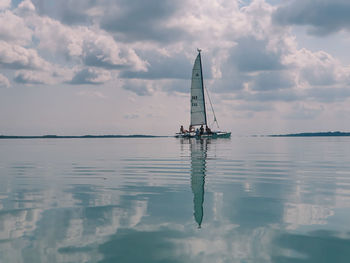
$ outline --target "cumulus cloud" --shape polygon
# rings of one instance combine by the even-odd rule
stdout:
[[[275,9],[263,1],[252,1],[250,4],[238,10],[232,9],[240,14],[240,23],[247,31],[242,32],[233,28],[231,30],[235,35],[231,40],[234,45],[226,47],[226,51],[220,51],[223,55],[217,59],[211,58],[214,79],[208,83],[217,91],[235,94],[234,99],[249,102],[279,101],[290,102],[301,100],[321,100],[321,95],[317,96],[311,89],[315,90],[319,87],[335,88],[337,86],[349,87],[349,69],[325,51],[313,52],[304,48],[298,49],[296,40],[289,27],[275,23],[273,16]],[[337,97],[331,96],[322,100],[331,100]],[[343,96],[348,97],[348,93],[344,91]],[[222,35],[219,40],[226,39]],[[230,36],[229,30],[225,35]]]
[[[90,84],[95,85],[102,84],[110,80],[111,76],[110,72],[102,69],[96,68],[84,68],[84,69],[77,71],[70,83],[73,84],[77,85],[86,84]]]
[[[34,28],[34,34],[38,40],[38,49],[45,50],[56,55],[62,55],[68,59],[75,56],[80,56],[82,53],[82,48],[83,40],[80,35],[83,34],[85,28],[71,28],[67,26],[62,25],[60,22],[47,17],[41,17],[36,16],[29,18],[27,18],[28,24]]]
[[[46,72],[40,72],[34,71],[22,70],[17,72],[16,73],[14,79],[15,82],[22,84],[52,84],[53,82],[52,77]]]
[[[35,11],[35,7],[31,1],[32,0],[25,0],[21,2],[18,6],[18,10],[20,10],[22,12],[30,12]]]
[[[41,69],[50,67],[49,63],[40,57],[35,49],[31,49],[22,47],[23,46],[9,44],[9,43],[4,41],[0,41],[0,65],[7,68],[16,69]]]
[[[101,28],[112,33],[127,42],[136,40],[163,41],[169,41],[177,38],[181,34],[186,33],[182,28],[168,22],[170,17],[174,16],[183,5],[184,1],[172,1],[168,0],[164,1],[154,0],[148,1],[136,0],[132,1],[118,0],[84,1],[86,0],[63,0],[52,3],[48,3],[44,1],[36,0],[32,0],[39,14],[48,16],[67,25],[89,25],[95,23],[99,23]]]
[[[11,0],[1,0],[0,3],[0,10],[6,9],[10,7],[11,5]]]
[[[0,40],[7,41],[5,42],[12,43],[21,45],[25,45],[30,43],[32,39],[32,30],[28,27],[27,26],[25,22],[22,18],[7,10],[4,12],[0,12]]]
[[[68,60],[76,60],[78,59],[83,63],[88,66],[100,67],[112,69],[124,68],[130,70],[141,70],[143,71],[147,69],[147,63],[136,54],[135,50],[122,43],[117,43],[113,38],[113,37],[102,31],[84,26],[74,27],[70,27],[48,17],[36,17],[29,20],[30,24],[34,27],[34,34],[39,40],[39,48],[52,52],[58,55],[61,54]]]
[[[236,5],[230,8],[234,15],[220,11],[221,17],[224,16],[223,22],[226,28],[218,37],[221,47],[219,48],[217,43],[213,43],[214,56],[209,61],[214,81],[209,84],[214,86],[216,91],[232,93],[237,92],[246,88],[253,89],[257,92],[262,92],[267,89],[279,89],[288,87],[292,87],[293,81],[284,73],[291,67],[285,61],[285,56],[296,51],[296,46],[293,38],[289,33],[289,31],[273,24],[271,18],[271,14],[274,9],[263,1],[252,1],[252,3],[239,9]],[[266,75],[270,74],[279,79],[274,82],[267,83]],[[208,10],[206,15],[210,16],[214,13],[217,17],[217,12]],[[228,25],[233,22],[238,28]],[[218,9],[225,9],[221,5]],[[214,17],[210,19],[215,23]],[[266,84],[269,87],[261,87]]]
[[[186,57],[183,53],[179,53],[163,54],[159,52],[156,53],[152,50],[148,50],[139,54],[146,60],[148,64],[147,71],[124,71],[121,73],[121,77],[126,78],[151,79],[191,79],[192,61]],[[206,74],[207,78],[209,76]]]
[[[122,86],[123,88],[132,92],[140,96],[149,96],[153,94],[159,87],[162,84],[158,81],[160,80],[155,81],[149,80],[142,80],[140,79],[130,80],[127,79],[123,81]]]
[[[0,88],[8,88],[10,87],[10,83],[8,79],[4,75],[0,74]]]
[[[143,71],[147,70],[146,63],[145,61],[141,60],[133,49],[125,47],[124,45],[120,44],[119,45],[114,41],[112,37],[104,35],[99,35],[92,33],[84,40],[83,49],[83,53],[82,55],[84,63],[89,66],[101,67],[113,69],[123,68],[138,71]]]
[[[293,0],[284,2],[276,11],[274,14],[274,18],[278,23],[285,24],[303,25],[310,26],[309,32],[312,34],[321,35],[329,34],[343,29],[348,30],[350,25],[350,3],[346,0],[305,0],[301,1]]]
[[[101,20],[101,28],[117,34],[117,36],[122,37],[125,41],[144,40],[165,42],[163,41],[171,41],[178,38],[186,32],[183,28],[177,27],[168,23],[170,19],[182,5],[184,1],[177,1],[165,0],[161,1],[157,0],[151,0],[146,2],[142,0],[129,1],[119,0],[113,5],[109,9],[105,10],[105,14]]]
[[[25,0],[20,3],[16,9],[0,12],[0,34],[0,66],[7,69],[11,69],[42,70],[47,72],[45,78],[38,78],[37,74],[22,71],[17,73],[14,79],[16,83],[52,83],[52,78],[56,76],[56,82],[60,79],[67,83],[76,84],[81,83],[100,84],[110,79],[110,73],[103,70],[97,70],[98,67],[111,70],[146,71],[148,64],[146,61],[140,58],[133,48],[120,42],[116,42],[112,36],[96,27],[80,26],[71,27],[63,24],[61,22],[46,16],[38,16],[35,11],[37,9],[30,0]],[[87,66],[90,68],[76,73],[74,77],[68,72],[68,68],[64,69],[66,65],[83,67]],[[43,54],[54,63],[48,62],[38,54]],[[47,75],[51,80],[47,82]],[[71,81],[66,80],[70,77]],[[50,70],[51,76],[48,75]]]
[[[321,85],[319,86],[324,86],[347,82],[349,70],[342,66],[339,60],[336,59],[329,54],[323,51],[313,52],[303,48],[286,57],[286,62],[287,61],[296,67],[299,71],[301,81],[306,81],[309,85],[314,86]]]
[[[312,90],[318,88],[347,88],[349,81],[349,70],[336,59],[324,51],[314,52],[299,47],[289,25],[294,23],[291,14],[297,14],[310,5],[311,1],[298,2],[293,0],[275,7],[262,0],[255,0],[243,5],[237,1],[225,2],[219,1],[181,0],[180,2],[155,0],[149,1],[100,0],[102,1],[64,0],[53,3],[37,0],[24,0],[15,8],[5,5],[7,10],[0,12],[0,40],[0,66],[9,70],[22,70],[15,74],[14,82],[19,83],[56,83],[60,81],[69,84],[87,84],[100,85],[109,81],[122,81],[122,87],[141,96],[150,95],[159,90],[171,93],[189,93],[191,68],[196,55],[195,48],[203,47],[202,58],[206,85],[214,92],[230,94],[234,100],[247,101],[291,101],[307,99],[306,95],[321,100]],[[344,1],[337,0],[333,2],[322,1],[330,5],[347,6]],[[32,70],[40,70],[46,72],[41,79]]]
[[[285,68],[281,63],[281,54],[272,51],[267,49],[269,38],[261,40],[251,37],[243,37],[237,41],[237,46],[232,50],[232,54],[230,59],[235,63],[240,71],[247,72],[255,71],[272,70],[277,70]]]

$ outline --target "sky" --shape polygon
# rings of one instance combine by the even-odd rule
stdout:
[[[209,92],[221,130],[231,131],[233,135],[249,135],[325,131],[350,131],[350,55],[348,49],[350,42],[350,2],[345,0],[251,0],[177,0],[23,0],[0,0],[0,134],[13,135],[27,135],[142,134],[171,135],[179,130],[180,125],[188,126],[190,118],[190,84],[191,72],[198,48],[202,49],[203,72],[205,85]],[[209,124],[213,120],[209,112]]]

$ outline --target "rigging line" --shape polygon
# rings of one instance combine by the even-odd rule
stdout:
[[[211,108],[213,113],[214,119],[214,123],[216,122],[217,125],[220,130],[220,128],[218,122],[216,118],[215,112],[213,107],[212,104],[209,94],[208,90],[206,86],[204,86],[207,94],[207,96],[209,100]]]

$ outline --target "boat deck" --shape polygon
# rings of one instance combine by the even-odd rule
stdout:
[[[217,132],[213,132],[209,134],[208,133],[198,134],[194,133],[196,132],[178,133],[176,133],[175,137],[178,138],[199,138],[197,139],[204,138],[214,138],[212,139],[221,138],[230,138],[231,134],[231,132],[225,132],[219,131]]]

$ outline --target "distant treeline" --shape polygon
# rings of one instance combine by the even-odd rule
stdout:
[[[33,136],[14,136],[4,135],[0,135],[0,139],[64,139],[69,138],[67,139],[74,138],[146,138],[165,137],[163,136],[143,135],[93,135],[73,136],[65,136],[53,135]]]
[[[292,134],[276,135],[267,135],[270,137],[313,137],[330,136],[350,136],[350,132],[344,132],[337,131],[333,132],[321,132],[303,133]]]

